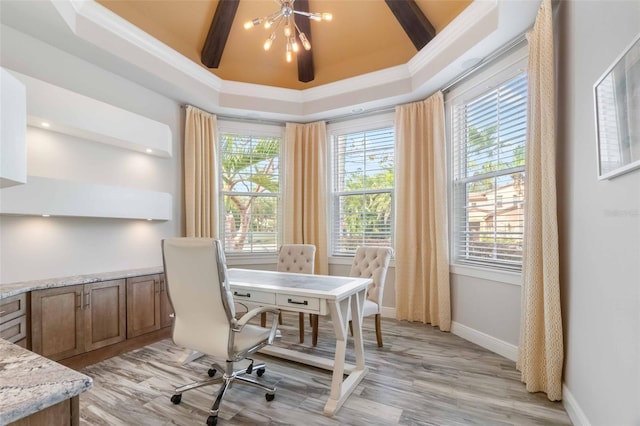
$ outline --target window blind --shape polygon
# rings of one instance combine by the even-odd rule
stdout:
[[[452,124],[454,171],[453,197],[454,219],[454,256],[457,262],[510,270],[521,270],[524,219],[525,149],[527,126],[527,75],[522,73],[475,97],[452,104]]]
[[[377,129],[334,135],[333,140],[333,212],[331,228],[332,232],[332,249],[334,255],[348,255],[354,253],[360,245],[392,246],[394,174],[394,127],[386,127]]]

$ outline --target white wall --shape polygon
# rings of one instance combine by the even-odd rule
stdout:
[[[474,342],[514,360],[519,337],[520,311],[520,285],[461,274],[450,273],[451,291],[452,317],[452,332]]]
[[[640,31],[640,1],[569,1],[559,4],[559,79],[558,83],[559,113],[558,161],[562,299],[565,334],[565,405],[576,424],[607,425],[640,425],[640,169],[606,182],[597,180],[593,84]]]
[[[11,216],[0,216],[0,283],[138,268],[161,266],[160,240],[165,237],[180,235],[182,230],[181,149],[183,114],[178,103],[130,81],[3,25],[0,29],[0,62],[3,67],[33,77],[166,124],[172,130],[173,158],[166,159],[29,126],[27,133],[27,174],[83,182],[166,192],[173,194],[173,221],[142,221],[138,220]]]

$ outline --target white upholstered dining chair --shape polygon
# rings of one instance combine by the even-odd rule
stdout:
[[[277,272],[284,272],[310,274],[314,274],[315,256],[316,249],[315,245],[305,244],[286,244],[281,246],[278,256]],[[300,343],[304,343],[304,313],[299,313],[299,339]],[[310,316],[313,330],[314,321],[317,321],[317,316]],[[317,332],[315,336],[317,342]]]
[[[387,247],[361,246],[356,251],[349,275],[350,277],[363,278],[371,278],[373,282],[369,285],[363,307],[363,317],[374,316],[375,320],[376,336],[378,347],[383,347],[381,324],[381,312],[384,287],[389,263],[393,254],[393,250]],[[317,319],[312,322],[314,341],[317,341],[317,330],[318,326]]]
[[[233,298],[227,276],[224,254],[220,241],[206,238],[173,238],[162,240],[162,249],[164,268],[169,297],[174,309],[174,318],[172,334],[174,344],[211,356],[215,359],[224,361],[224,368],[217,362],[209,372],[211,379],[186,385],[176,388],[171,400],[175,405],[181,402],[183,392],[207,385],[221,383],[217,396],[207,419],[207,426],[216,425],[221,401],[232,383],[247,384],[265,391],[267,401],[274,400],[276,388],[259,382],[249,375],[255,371],[258,376],[262,376],[265,371],[265,363],[255,363],[247,357],[264,346],[272,343],[276,333],[278,310],[268,307],[257,307],[236,320]],[[264,313],[272,313],[272,325],[270,329],[247,323],[252,319]],[[234,363],[248,358],[250,362],[248,367],[234,371]],[[217,370],[222,374],[216,378]]]

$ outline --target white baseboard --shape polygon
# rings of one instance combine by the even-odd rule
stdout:
[[[471,328],[456,322],[452,322],[451,329],[452,334],[456,335],[481,346],[489,350],[505,357],[513,361],[517,361],[518,347],[514,345],[498,339],[494,337]],[[396,318],[396,309],[392,307],[385,307],[383,306],[381,310],[381,314],[383,318]]]
[[[518,347],[514,345],[501,340],[461,324],[454,321],[451,326],[451,333],[511,360],[516,362],[518,354]],[[592,426],[587,417],[570,391],[564,383],[563,386],[563,396],[562,403],[571,421],[574,426]],[[396,308],[382,307],[381,314],[383,318],[395,318]]]
[[[574,397],[565,384],[562,386],[563,396],[562,403],[571,421],[574,426],[591,426],[591,424]]]
[[[451,332],[454,334],[493,352],[513,361],[517,361],[518,352],[518,348],[517,346],[501,340],[461,324],[454,321],[451,326]]]

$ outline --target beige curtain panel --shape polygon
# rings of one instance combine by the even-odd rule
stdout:
[[[312,244],[316,246],[315,269],[316,274],[328,274],[327,243],[327,155],[326,126],[325,121],[307,124],[287,123],[284,147],[284,192],[283,196],[284,212],[283,235],[285,244]]]
[[[186,237],[197,237],[218,238],[218,193],[217,150],[218,139],[217,130],[216,116],[191,106],[186,106],[184,150],[184,180],[186,233]]]
[[[437,326],[444,331],[449,331],[451,326],[447,208],[447,187],[444,108],[442,92],[438,92],[424,101],[396,107],[396,157],[395,254],[396,318],[400,320],[419,321]]]
[[[526,163],[524,248],[523,259],[522,313],[518,362],[517,367],[521,370],[522,378],[529,392],[546,392],[549,400],[553,401],[562,399],[563,339],[560,300],[558,242],[556,201],[555,154],[555,113],[553,37],[551,0],[543,0],[534,26],[528,35],[529,44],[528,85],[529,104],[528,111],[528,136],[526,148]]]

